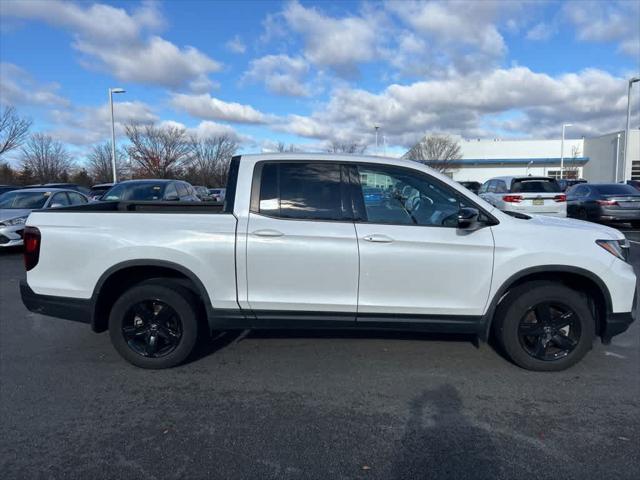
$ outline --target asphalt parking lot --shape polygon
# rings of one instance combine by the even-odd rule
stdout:
[[[607,346],[597,343],[586,359],[568,371],[557,373],[529,373],[507,362],[488,345],[476,346],[470,338],[407,334],[390,335],[335,332],[255,332],[245,336],[228,334],[215,339],[196,361],[168,371],[145,371],[126,364],[111,347],[107,334],[95,335],[88,326],[28,313],[19,300],[18,281],[24,276],[20,252],[0,252],[0,471],[4,479],[61,478],[211,479],[215,478],[334,479],[361,478],[394,479],[475,478],[640,479],[640,322]],[[632,260],[640,272],[640,242],[632,244]],[[630,232],[629,239],[639,242],[640,232]]]

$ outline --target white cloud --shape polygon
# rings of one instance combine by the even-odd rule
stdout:
[[[69,105],[69,100],[58,95],[59,85],[56,83],[41,84],[37,81],[25,70],[18,66],[10,63],[0,63],[0,103],[16,106],[25,105],[54,106],[62,106]]]
[[[423,41],[420,51],[415,50],[416,40],[410,45],[414,50],[413,55],[408,58],[417,62],[426,60],[431,71],[435,68],[446,69],[452,67],[464,73],[480,68],[489,68],[506,55],[507,48],[503,37],[498,30],[498,21],[508,13],[521,8],[512,2],[499,2],[489,1],[467,2],[453,1],[449,2],[399,1],[387,2],[387,9],[394,14],[407,26],[414,37]],[[403,54],[403,44],[398,50]]]
[[[98,107],[72,107],[59,110],[55,109],[49,113],[54,126],[49,130],[51,134],[62,141],[79,146],[91,144],[109,139],[111,130],[111,116],[108,102]],[[154,124],[159,118],[150,106],[142,102],[135,101],[133,102],[114,102],[114,119],[117,137],[123,136],[125,124]]]
[[[206,119],[222,120],[231,122],[255,124],[267,123],[270,121],[270,117],[248,105],[231,102],[226,102],[210,96],[209,94],[194,95],[186,94],[174,94],[171,99],[171,103],[173,107],[195,117]]]
[[[554,28],[549,24],[544,22],[540,22],[527,31],[526,39],[534,41],[542,41],[547,40],[552,37],[555,32]]]
[[[226,43],[226,48],[234,53],[241,54],[245,53],[246,49],[246,46],[242,40],[239,35],[235,35],[233,38]]]
[[[109,72],[121,80],[176,88],[194,85],[201,90],[208,85],[208,74],[221,70],[221,65],[195,48],[189,46],[181,48],[158,36],[149,34],[162,26],[163,20],[154,3],[146,2],[131,14],[124,9],[102,4],[85,5],[55,0],[35,0],[26,2],[8,2],[3,4],[2,16],[37,20],[69,30],[74,36],[73,47],[83,54],[82,64]]]
[[[578,40],[593,42],[611,42],[618,43],[619,50],[633,57],[637,60],[640,56],[640,2],[633,0],[622,0],[605,2],[599,1],[575,1],[566,4],[563,10],[566,18],[574,25]]]
[[[304,55],[311,62],[322,67],[330,67],[341,74],[353,74],[357,68],[357,64],[373,60],[376,55],[380,32],[378,28],[378,23],[374,16],[361,17],[357,16],[346,16],[342,18],[336,18],[325,15],[315,8],[306,8],[296,1],[288,4],[282,12],[282,16],[289,28],[303,37],[304,41]]]
[[[410,145],[427,131],[439,131],[469,137],[494,136],[497,128],[521,136],[557,136],[558,125],[568,121],[582,125],[582,130],[591,134],[605,132],[622,126],[626,102],[624,80],[595,69],[553,77],[521,66],[441,80],[422,81],[407,85],[393,84],[377,94],[358,89],[344,88],[334,91],[329,102],[308,117],[293,115],[273,125],[274,129],[314,139],[352,141],[372,144],[373,126],[379,124],[390,145]],[[495,117],[508,112],[521,112],[517,120],[495,121]],[[491,129],[487,129],[487,122],[493,119]]]
[[[243,79],[250,82],[264,82],[266,89],[272,93],[289,96],[306,96],[310,95],[310,86],[303,81],[309,72],[309,65],[302,57],[292,57],[282,54],[280,55],[268,55],[251,61],[248,70],[244,73]]]

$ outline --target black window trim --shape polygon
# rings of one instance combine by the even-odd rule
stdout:
[[[249,212],[263,217],[286,221],[324,222],[335,223],[354,223],[354,215],[352,205],[352,193],[346,181],[350,180],[346,176],[348,162],[306,159],[275,159],[257,161],[254,166],[251,189],[250,206]],[[339,220],[335,219],[295,218],[284,217],[262,213],[259,207],[262,170],[265,164],[276,164],[274,163],[332,164],[340,167],[340,181],[341,203],[343,213],[345,217]]]
[[[355,166],[356,174],[358,166],[382,169],[388,168],[405,170],[411,173],[415,173],[426,176],[429,180],[458,197],[463,199],[471,206],[487,217],[489,221],[485,222],[485,226],[494,226],[500,223],[498,219],[463,193],[453,188],[444,182],[433,176],[420,170],[402,166],[361,162],[349,162]],[[456,227],[441,225],[413,225],[398,223],[387,223],[369,222],[366,216],[366,208],[364,214],[364,219],[354,219],[354,224],[363,224],[389,226],[421,227],[426,228],[441,228],[456,229]],[[363,196],[359,173],[355,178],[359,194]],[[352,182],[355,179],[351,178]]]
[[[456,228],[442,225],[413,225],[389,223],[379,223],[369,222],[367,219],[359,173],[358,166],[373,168],[389,168],[400,169],[426,176],[440,187],[451,192],[457,196],[463,198],[471,207],[475,208],[488,219],[484,226],[494,226],[500,223],[498,219],[468,196],[435,177],[419,170],[408,167],[367,162],[338,160],[288,159],[271,159],[257,161],[254,166],[252,179],[249,211],[254,214],[269,218],[286,221],[326,222],[337,223],[345,223],[377,225],[389,225],[431,228]],[[268,163],[332,163],[341,167],[341,184],[347,177],[345,171],[349,171],[348,180],[351,188],[341,188],[342,204],[346,217],[342,220],[334,220],[295,218],[280,217],[261,213],[259,208],[261,179],[263,166]],[[347,206],[351,206],[351,212]]]

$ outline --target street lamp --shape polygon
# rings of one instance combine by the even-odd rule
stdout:
[[[626,180],[626,176],[628,156],[628,141],[630,132],[630,128],[631,94],[632,84],[640,81],[640,77],[632,77],[628,82],[628,99],[627,114],[625,135],[624,150],[623,180]]]
[[[374,125],[375,133],[375,138],[376,156],[379,152],[378,151],[378,132],[380,128],[380,126],[378,125]]]
[[[571,124],[563,124],[562,127],[561,151],[560,174],[560,179],[564,178],[563,177],[564,171],[564,149],[565,131],[566,127],[569,127],[573,125]]]
[[[125,90],[121,88],[109,88],[109,99],[111,115],[112,137],[112,159],[113,181],[114,185],[117,181],[116,164],[115,143],[115,125],[114,121],[113,98],[113,94],[125,93]]]

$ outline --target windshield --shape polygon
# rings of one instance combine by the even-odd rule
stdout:
[[[511,193],[549,193],[560,192],[561,190],[557,182],[552,179],[524,179],[520,180],[514,180],[511,187]]]
[[[638,190],[633,187],[629,185],[621,184],[612,184],[610,185],[603,185],[593,186],[600,194],[607,195],[637,195],[639,194]]]
[[[145,182],[143,183],[136,183],[122,184],[115,186],[104,195],[103,200],[108,201],[146,201],[161,200],[163,197],[166,184],[160,184],[149,182]]]
[[[50,196],[52,192],[40,192],[18,191],[12,191],[4,194],[0,195],[0,209],[38,209],[43,207]]]

